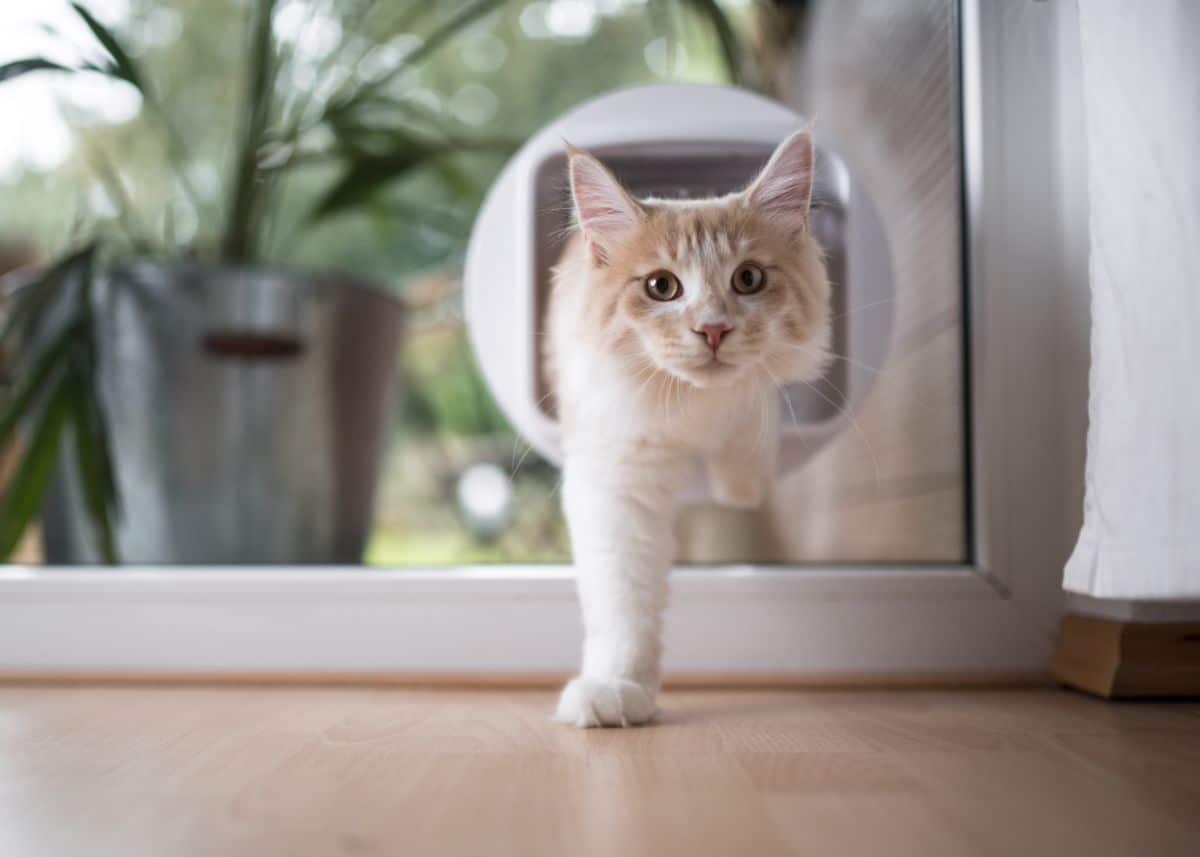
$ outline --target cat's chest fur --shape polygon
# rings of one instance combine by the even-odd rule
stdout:
[[[627,447],[632,450],[653,448],[705,455],[725,446],[737,435],[759,431],[763,406],[758,392],[744,388],[699,390],[661,372],[643,377],[610,356],[576,343],[558,389],[563,417],[564,442],[571,448],[601,444]]]

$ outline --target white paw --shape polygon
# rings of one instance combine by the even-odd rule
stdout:
[[[601,679],[578,677],[568,682],[561,693],[554,720],[582,728],[605,726],[628,726],[641,724],[650,720],[656,713],[654,694],[635,682],[619,678]]]

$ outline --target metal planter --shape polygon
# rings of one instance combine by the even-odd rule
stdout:
[[[116,533],[119,555],[125,563],[352,563],[360,560],[370,528],[378,472],[394,410],[403,308],[396,298],[343,278],[303,276],[275,270],[143,263],[108,272],[97,286],[97,312],[101,401],[108,416],[122,510]],[[69,455],[63,456],[43,515],[47,563],[87,563],[98,559]]]

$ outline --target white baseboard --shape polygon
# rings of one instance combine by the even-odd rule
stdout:
[[[580,659],[581,632],[573,581],[564,567],[506,566],[422,571],[372,571],[359,568],[275,569],[0,571],[0,673],[7,675],[232,675],[395,675],[558,676],[571,673]],[[665,671],[674,676],[705,675],[797,677],[890,676],[1028,673],[1043,669],[1051,650],[1051,631],[1012,621],[1014,604],[973,570],[786,569],[732,568],[685,569],[675,573],[666,624]]]
[[[1066,596],[1066,608],[1068,612],[1086,616],[1124,621],[1147,622],[1187,622],[1200,621],[1200,601],[1192,600],[1166,601],[1153,601],[1097,598],[1082,594],[1068,592]]]

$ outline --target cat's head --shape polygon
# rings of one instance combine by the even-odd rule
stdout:
[[[635,199],[598,160],[581,150],[569,146],[569,172],[577,219],[587,251],[589,308],[600,347],[625,354],[700,388],[737,384],[758,373],[777,381],[814,380],[824,367],[828,337],[830,290],[820,249],[810,234],[809,213],[815,155],[809,131],[799,131],[780,144],[759,176],[743,191],[718,198],[689,201]]]

